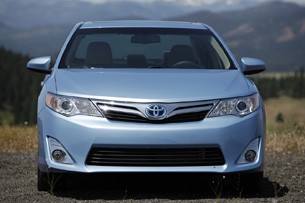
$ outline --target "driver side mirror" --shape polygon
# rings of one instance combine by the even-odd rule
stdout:
[[[254,58],[245,57],[241,58],[241,66],[242,70],[245,75],[250,75],[262,72],[266,69],[266,64],[264,62],[260,60],[255,58]]]
[[[51,73],[50,67],[51,61],[51,57],[49,56],[45,56],[47,57],[41,57],[32,59],[27,63],[27,67],[28,69],[33,71],[42,73],[49,74]]]

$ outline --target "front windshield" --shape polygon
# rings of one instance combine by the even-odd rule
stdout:
[[[160,28],[98,28],[94,29],[79,29],[73,36],[66,49],[60,62],[59,68],[175,68],[218,69],[227,69],[231,68],[232,64],[223,48],[210,31],[206,30],[192,29]]]

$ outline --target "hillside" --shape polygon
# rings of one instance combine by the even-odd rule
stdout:
[[[295,70],[297,67],[305,64],[305,59],[304,55],[305,51],[305,7],[301,7],[294,4],[288,3],[273,2],[249,9],[219,13],[210,13],[205,11],[199,12],[189,15],[169,19],[167,20],[188,21],[193,21],[206,23],[212,26],[220,33],[234,53],[237,59],[243,56],[249,56],[261,58],[267,63],[271,70],[277,71],[284,70]]]
[[[0,47],[0,72],[1,70],[0,79],[0,124],[18,124],[26,122],[30,124],[36,123],[36,113],[37,103],[36,99],[40,90],[40,82],[43,76],[38,74],[32,73],[25,68],[27,62],[29,58],[6,50]]]
[[[0,46],[4,46],[6,48],[15,52],[19,52],[23,54],[34,56],[40,56],[47,55],[56,56],[65,40],[65,39],[73,27],[73,25],[67,25],[65,26],[47,26],[37,27],[30,29],[24,29],[7,27],[0,28]]]
[[[0,18],[3,23],[12,27],[25,28],[31,28],[37,26],[45,26],[43,25],[56,26],[70,24],[74,24],[80,21],[105,20],[116,19],[123,19],[129,16],[139,16],[145,19],[157,19],[166,18],[184,13],[192,12],[199,9],[198,8],[177,2],[161,1],[163,0],[151,1],[148,3],[142,3],[129,0],[121,0],[109,1],[98,4],[93,4],[89,2],[77,0],[70,1],[54,0],[20,0],[16,1],[8,0],[0,0]]]
[[[264,60],[271,71],[296,70],[301,66],[305,64],[305,7],[289,3],[277,2],[271,2],[247,9],[221,12],[212,12],[205,10],[198,12],[173,18],[163,18],[166,20],[203,22],[213,27],[225,40],[235,55],[238,60],[243,56],[250,56],[260,58]],[[64,25],[53,25],[50,23],[42,26],[24,29],[5,26],[0,26],[0,44],[11,50],[34,56],[50,55],[56,56],[67,35],[72,28],[74,23],[68,23]],[[142,12],[139,13],[133,12],[137,14],[123,17],[117,17],[113,19],[148,19],[143,17]],[[92,19],[104,19],[100,14],[92,13]],[[141,8],[136,8],[142,11]]]
[[[46,25],[54,26],[70,24],[74,24],[79,21],[103,20],[116,19],[122,19],[129,18],[129,16],[137,16],[146,19],[162,19],[193,12],[203,9],[213,11],[218,11],[242,9],[250,7],[258,4],[265,0],[232,0],[228,1],[218,0],[207,1],[197,0],[150,0],[146,1],[142,0],[117,0],[113,1],[107,0],[42,0],[20,0],[16,1],[8,0],[0,0],[0,18],[3,23],[12,27],[27,28]]]

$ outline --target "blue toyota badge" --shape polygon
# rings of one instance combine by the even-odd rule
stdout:
[[[145,111],[148,118],[152,120],[160,120],[165,118],[166,114],[166,108],[164,106],[160,105],[149,105],[146,109],[146,111]]]

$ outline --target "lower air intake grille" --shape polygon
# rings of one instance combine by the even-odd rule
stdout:
[[[225,161],[222,153],[219,148],[92,148],[87,158],[86,163],[87,165],[106,166],[209,166],[224,165]]]

